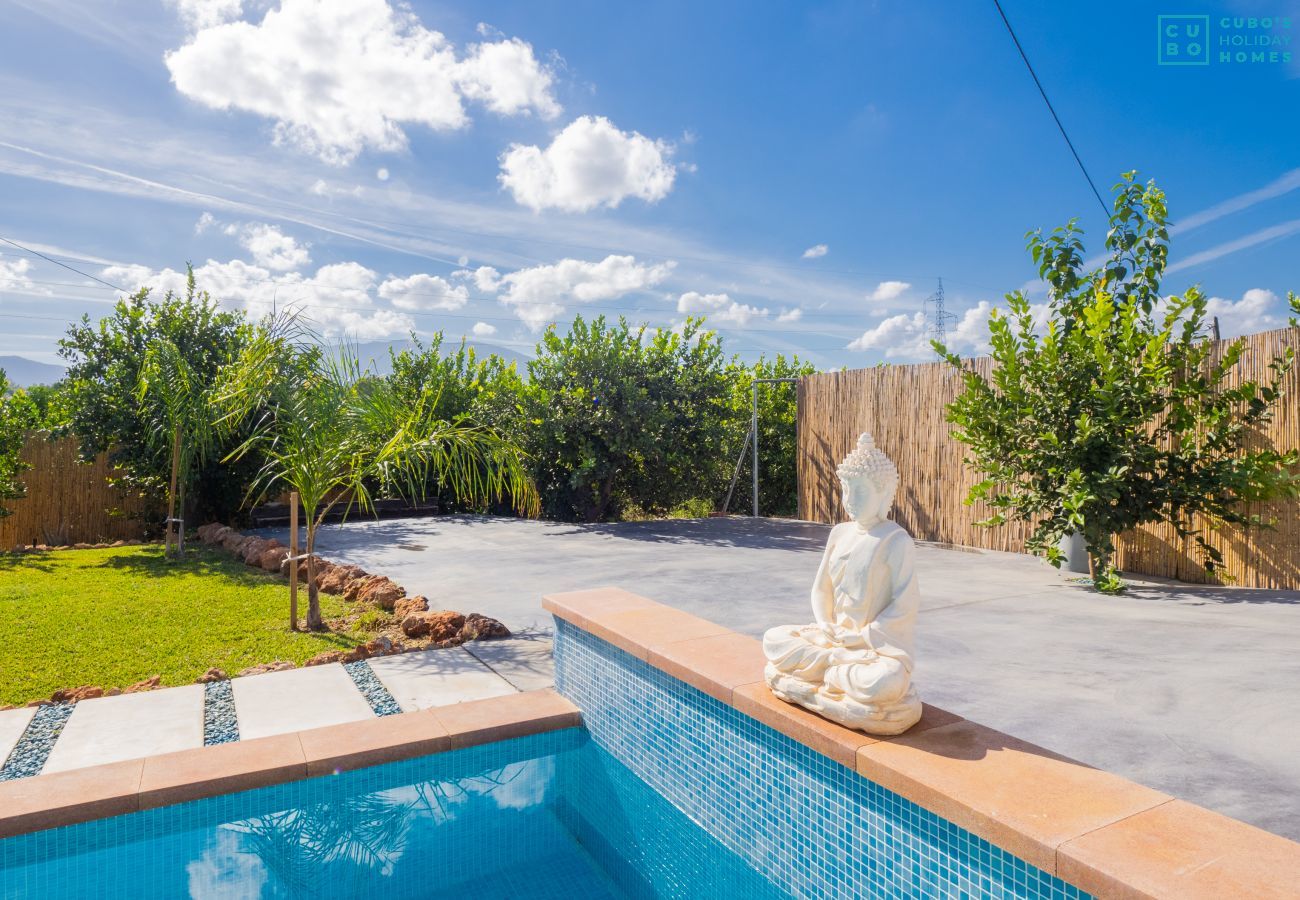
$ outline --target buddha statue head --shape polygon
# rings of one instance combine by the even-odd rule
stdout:
[[[842,503],[849,516],[863,527],[869,527],[886,518],[892,505],[899,482],[898,472],[892,461],[877,447],[871,434],[865,431],[859,437],[855,447],[840,464],[836,471],[842,485]]]

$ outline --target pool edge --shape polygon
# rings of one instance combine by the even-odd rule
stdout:
[[[896,738],[878,738],[845,729],[773,697],[762,680],[763,658],[759,641],[616,587],[545,595],[542,606],[559,619],[606,642],[982,838],[1085,891],[1101,897],[1222,897],[1226,888],[1253,897],[1291,897],[1300,863],[1300,844],[1156,791],[928,705],[921,725]]]
[[[552,689],[548,688],[238,742],[204,747],[0,783],[0,839],[220,795],[582,725],[580,710]]]

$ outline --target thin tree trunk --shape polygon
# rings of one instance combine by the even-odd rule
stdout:
[[[290,627],[292,631],[298,631],[297,610],[297,598],[299,562],[300,549],[298,516],[299,512],[299,493],[295,491],[290,493],[290,569],[289,573],[290,581]]]
[[[168,520],[166,524],[165,539],[165,556],[173,556],[173,531],[175,514],[181,438],[179,426],[174,426],[173,434],[172,458],[168,508]]]
[[[185,511],[186,493],[185,480],[180,480],[178,484],[178,493],[176,506],[180,514],[179,517],[182,520],[176,524],[177,532],[176,553],[177,559],[184,560],[185,532]]]
[[[314,519],[308,519],[307,545],[306,550],[307,556],[308,600],[307,629],[314,631],[324,630],[324,624],[320,609],[318,588],[316,583],[315,572],[314,542],[316,527],[318,522]]]

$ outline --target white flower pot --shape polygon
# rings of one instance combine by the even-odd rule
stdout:
[[[1089,560],[1085,538],[1081,533],[1074,532],[1064,536],[1059,543],[1059,549],[1065,557],[1063,568],[1067,571],[1085,574],[1089,574]]]

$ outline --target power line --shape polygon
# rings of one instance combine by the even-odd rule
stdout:
[[[84,272],[56,259],[22,245],[0,235],[0,240],[17,248],[87,278],[113,289],[124,293],[128,293],[125,289],[104,280],[98,277]]]
[[[1000,0],[993,1],[1018,51],[1079,168],[1083,174],[1103,211],[1103,215],[1109,218],[1110,211],[1100,193],[1063,125],[1014,30],[1001,5]]]

